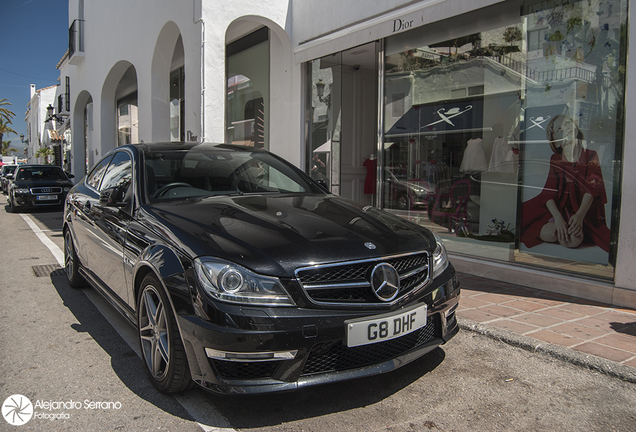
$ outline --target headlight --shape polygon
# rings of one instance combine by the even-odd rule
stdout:
[[[64,192],[68,192],[70,189],[70,187],[64,187]]]
[[[433,278],[435,278],[442,274],[447,267],[449,263],[446,249],[440,237],[434,233],[436,241],[436,248],[433,254]]]
[[[195,268],[198,280],[207,293],[216,299],[233,303],[278,306],[294,306],[295,304],[280,282],[278,278],[259,275],[245,268],[232,263],[214,258],[196,258],[195,263]]]
[[[15,193],[20,194],[28,194],[30,193],[30,189],[28,188],[17,188],[16,190],[15,188]]]

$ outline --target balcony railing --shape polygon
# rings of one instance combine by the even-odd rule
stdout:
[[[73,57],[76,52],[84,52],[84,20],[76,19],[72,23],[69,29],[69,57]]]

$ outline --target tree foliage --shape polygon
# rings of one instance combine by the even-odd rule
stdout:
[[[2,141],[2,147],[1,152],[2,156],[8,156],[10,152],[15,152],[19,151],[15,148],[11,147],[11,141]]]

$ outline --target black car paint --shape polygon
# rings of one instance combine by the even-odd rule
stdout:
[[[64,230],[70,229],[81,266],[81,274],[136,326],[136,300],[141,280],[150,272],[156,275],[166,291],[184,343],[192,378],[203,387],[222,393],[252,393],[299,388],[306,384],[326,382],[369,375],[397,368],[399,364],[413,360],[450,339],[458,331],[457,322],[446,324],[444,313],[456,307],[459,296],[459,285],[452,264],[426,288],[387,305],[372,305],[356,309],[337,307],[327,309],[316,307],[303,293],[295,278],[294,270],[305,265],[364,259],[435,248],[435,240],[429,231],[391,214],[322,192],[304,196],[234,196],[192,199],[149,205],[142,187],[144,146],[125,146],[117,151],[128,151],[133,158],[133,198],[127,207],[105,206],[98,192],[81,181],[69,193],[65,213]],[[345,320],[398,310],[414,303],[429,304],[428,315],[441,320],[441,334],[429,343],[396,359],[354,371],[301,378],[300,374],[306,353],[315,345],[344,339]],[[299,307],[256,307],[214,301],[199,288],[192,260],[201,255],[211,255],[234,262],[259,273],[279,277]],[[299,349],[297,358],[286,361],[273,378],[248,381],[227,380],[217,374],[203,350],[213,344],[232,352]],[[230,218],[240,229],[228,230],[223,224],[223,218]],[[378,245],[374,251],[363,246],[365,241]],[[266,240],[254,245],[256,235],[264,236]]]
[[[22,208],[42,208],[59,207],[64,205],[68,191],[74,184],[70,179],[74,176],[66,173],[59,167],[55,167],[64,178],[59,179],[55,178],[31,179],[18,179],[20,170],[37,169],[52,169],[52,165],[19,165],[13,173],[13,177],[8,184],[7,191],[8,196],[7,200],[12,211],[15,211]],[[58,195],[58,199],[49,201],[38,201],[32,190],[41,188],[60,188],[60,192],[54,195]],[[16,194],[18,189],[30,189],[30,194]]]

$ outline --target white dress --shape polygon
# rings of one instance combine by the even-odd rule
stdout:
[[[480,138],[477,138],[468,140],[461,165],[460,166],[460,172],[473,173],[486,171],[488,167],[487,164],[483,148],[481,147],[482,139]]]
[[[494,141],[489,167],[489,172],[510,173],[515,172],[515,165],[514,154],[512,150],[512,146],[508,143],[506,139],[498,136]]]

